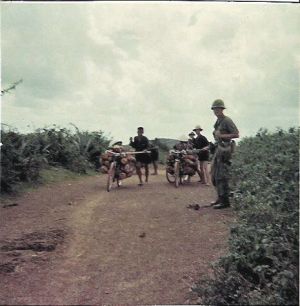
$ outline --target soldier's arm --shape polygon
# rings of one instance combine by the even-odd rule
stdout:
[[[229,118],[227,116],[226,125],[226,130],[230,133],[222,133],[221,135],[220,131],[216,131],[216,137],[221,138],[223,140],[230,140],[235,138],[239,138],[239,132],[236,126],[233,121]]]
[[[216,133],[216,137],[221,138],[223,140],[230,140],[235,138],[239,138],[239,131],[233,132],[235,133],[225,134],[221,134],[218,130]]]

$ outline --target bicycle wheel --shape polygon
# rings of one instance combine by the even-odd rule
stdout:
[[[115,175],[115,166],[116,166],[114,162],[112,162],[109,169],[108,173],[107,182],[107,191],[109,192],[111,190],[113,183]]]
[[[166,177],[168,182],[170,183],[174,183],[175,182],[175,178],[174,174],[169,173],[166,169]]]
[[[180,175],[180,163],[179,161],[175,161],[174,170],[175,183],[175,187],[178,188],[181,180]]]

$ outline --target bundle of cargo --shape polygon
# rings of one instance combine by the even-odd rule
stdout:
[[[110,168],[111,163],[114,161],[116,162],[116,174],[121,180],[132,176],[135,170],[135,166],[136,160],[134,156],[128,153],[122,153],[122,154],[115,157],[114,158],[114,153],[121,153],[122,150],[119,148],[113,148],[113,149],[104,153],[100,156],[100,162],[101,166],[100,170],[102,173],[107,174]]]
[[[198,164],[198,158],[195,156],[191,154],[187,154],[189,155],[185,155],[183,159],[184,161],[183,166],[183,170],[184,174],[189,175],[194,175],[196,172]]]
[[[174,173],[174,172],[175,156],[171,154],[169,154],[166,159],[166,166],[167,166],[166,168],[167,172],[173,175]]]
[[[104,153],[102,154],[101,154],[100,158],[100,162],[101,168],[100,166],[100,171],[105,174],[106,172],[107,174],[110,166],[111,161],[112,163],[112,154],[110,153]]]
[[[184,175],[194,175],[196,172],[198,165],[198,160],[196,156],[191,154],[186,154],[188,155],[183,155],[183,157],[181,159],[181,168]],[[171,154],[170,153],[167,157],[167,172],[171,174],[174,174],[175,156]]]

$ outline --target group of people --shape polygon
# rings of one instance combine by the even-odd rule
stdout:
[[[225,105],[222,99],[218,99],[213,102],[211,107],[217,119],[214,125],[214,129],[213,134],[215,142],[213,143],[209,142],[205,136],[201,134],[202,128],[198,124],[189,135],[189,140],[181,140],[174,148],[179,150],[184,149],[196,149],[198,153],[199,164],[198,173],[201,183],[209,185],[210,181],[210,177],[208,169],[209,154],[212,153],[211,174],[211,181],[216,190],[217,198],[211,205],[216,209],[222,209],[230,206],[229,197],[229,171],[231,163],[231,159],[234,148],[234,139],[239,137],[239,132],[236,126],[232,120],[224,114]],[[154,162],[154,174],[157,174],[157,167],[158,151],[152,148],[151,155],[147,154],[136,154],[136,171],[139,178],[139,185],[143,186],[142,173],[142,167],[145,167],[145,182],[148,182],[149,172],[149,163]],[[133,139],[131,136],[129,145],[137,151],[142,151],[151,150],[151,146],[147,137],[143,135],[144,131],[144,127],[138,127],[137,134]]]
[[[197,168],[197,172],[199,176],[199,182],[208,186],[210,185],[210,177],[208,169],[209,155],[209,148],[210,144],[206,137],[200,133],[204,130],[198,124],[193,130],[193,131],[189,133],[189,139],[182,138],[180,142],[174,146],[174,149],[185,150],[190,150],[194,149],[198,150],[198,157],[199,165]],[[191,179],[188,176],[187,180]]]

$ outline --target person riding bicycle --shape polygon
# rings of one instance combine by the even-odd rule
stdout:
[[[136,157],[136,171],[138,175],[139,179],[139,184],[137,185],[142,186],[143,184],[141,167],[145,167],[145,182],[148,182],[149,172],[149,163],[151,163],[151,158],[150,154],[146,153],[142,153],[144,154],[137,154]],[[138,127],[137,132],[138,135],[134,137],[134,140],[131,136],[130,139],[130,143],[129,145],[135,149],[137,151],[146,151],[149,147],[149,141],[147,137],[143,135],[144,131],[144,127]]]
[[[185,138],[184,136],[180,138],[179,142],[174,145],[173,148],[174,150],[183,151],[181,150],[185,150],[187,149],[188,139],[187,141],[186,136]]]
[[[193,147],[189,141],[185,136],[184,136],[180,138],[179,142],[174,145],[173,148],[174,149],[179,151],[186,150],[192,150],[193,148]],[[190,182],[191,178],[191,176],[190,175],[186,175],[184,178],[184,181]]]
[[[193,149],[195,144],[195,134],[194,132],[190,132],[188,135],[189,137],[187,147],[188,145],[188,149]]]
[[[120,153],[124,151],[123,144],[122,146],[122,141],[118,141],[114,143],[113,143],[108,149],[113,151],[117,153]]]

